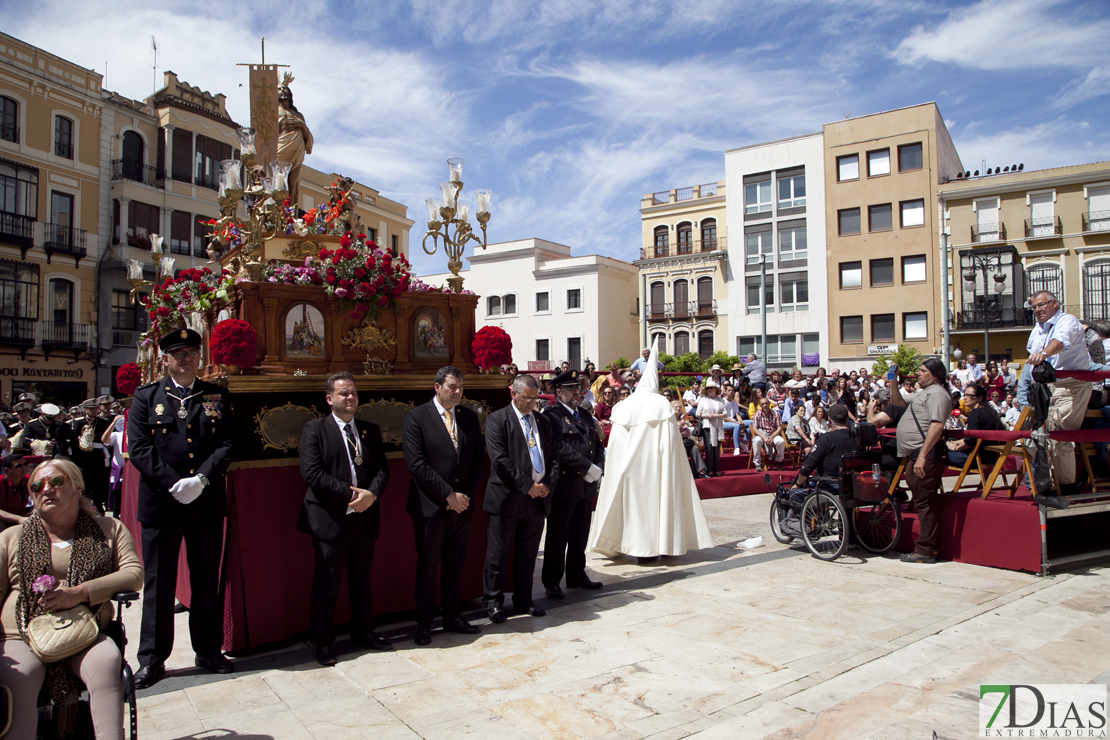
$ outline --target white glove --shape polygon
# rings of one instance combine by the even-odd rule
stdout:
[[[596,481],[601,477],[603,472],[601,468],[595,464],[592,464],[590,470],[583,476],[585,483],[592,483]]]
[[[170,493],[176,500],[185,505],[190,504],[201,495],[204,485],[199,477],[194,476],[181,479],[170,488]]]

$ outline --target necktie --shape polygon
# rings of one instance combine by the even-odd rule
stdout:
[[[454,446],[458,450],[458,441],[455,427],[451,412],[449,411],[444,411],[444,417],[446,426]]]
[[[349,423],[344,426],[344,434],[351,449],[352,457],[358,456],[358,448],[352,428],[352,424]]]
[[[350,457],[355,467],[356,485],[362,487],[365,483],[365,475],[362,466],[362,459],[354,432],[353,423],[344,424],[344,433],[347,442],[350,448]]]
[[[531,414],[523,416],[526,429],[530,455],[533,466],[535,472],[540,473],[544,470],[543,461],[532,430]]]

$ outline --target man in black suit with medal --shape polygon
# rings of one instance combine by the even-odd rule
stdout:
[[[220,652],[223,639],[223,594],[219,587],[224,522],[227,512],[225,473],[231,461],[234,433],[230,397],[225,388],[195,378],[202,361],[200,334],[190,328],[171,331],[158,342],[167,374],[162,380],[136,389],[129,413],[127,431],[129,458],[141,475],[137,499],[137,518],[142,526],[141,542],[145,571],[142,620],[138,657],[140,667],[135,676],[137,689],[150,687],[161,678],[174,643],[174,608],[180,546],[185,540],[192,598],[189,613],[189,629],[196,665],[215,673],[227,674],[234,670],[232,663]]]
[[[31,441],[44,440],[49,442],[45,458],[70,457],[73,442],[72,437],[72,428],[67,424],[59,420],[62,411],[56,404],[46,403],[41,406],[41,415],[27,423],[22,440],[22,448],[26,454],[32,453]]]
[[[589,411],[580,407],[581,387],[577,370],[567,370],[554,379],[558,402],[544,410],[544,416],[550,420],[558,442],[559,475],[552,496],[548,518],[541,578],[548,596],[555,599],[565,599],[565,593],[560,586],[565,570],[567,587],[597,589],[603,585],[588,578],[585,571],[585,550],[588,538],[594,498],[604,462],[604,453],[595,421]]]
[[[532,580],[545,518],[550,502],[547,498],[557,479],[556,440],[546,419],[535,411],[539,389],[536,378],[523,373],[515,378],[510,389],[513,402],[488,416],[485,430],[487,450],[492,465],[482,508],[489,514],[487,529],[487,545],[483,576],[483,599],[492,623],[502,623],[507,619],[503,607],[506,572],[511,556],[514,576],[513,601],[515,611],[537,617],[545,616],[546,612],[532,601]]]
[[[96,399],[88,399],[80,406],[84,414],[81,418],[75,420],[72,427],[73,439],[72,460],[81,469],[85,479],[86,493],[101,511],[106,511],[109,477],[109,470],[102,439],[112,420],[100,414],[100,408]]]
[[[373,423],[353,419],[359,404],[354,377],[349,371],[331,374],[325,383],[326,397],[332,414],[304,424],[300,447],[300,471],[308,486],[296,529],[312,535],[315,559],[310,610],[312,638],[318,663],[325,666],[335,665],[333,619],[343,571],[347,569],[349,598],[352,616],[350,632],[353,645],[378,650],[391,650],[390,642],[374,634],[371,610],[371,568],[375,543],[380,527],[380,507],[375,504],[385,490],[389,471],[379,427]]]
[[[484,444],[477,413],[460,404],[464,389],[464,376],[456,367],[447,366],[439,370],[435,379],[433,399],[409,412],[404,419],[403,445],[406,462],[411,476],[407,509],[412,518],[418,555],[415,593],[418,613],[415,643],[422,646],[430,643],[435,604],[437,564],[441,568],[440,587],[443,604],[443,630],[474,635],[480,630],[462,617],[459,601],[463,567],[471,530],[472,500],[484,467]]]

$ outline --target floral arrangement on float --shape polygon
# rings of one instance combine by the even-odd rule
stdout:
[[[151,325],[150,335],[161,336],[184,325],[184,313],[210,309],[216,299],[226,299],[233,280],[229,271],[223,270],[217,275],[208,267],[181,270],[176,278],[170,276],[153,288],[149,296],[144,299]]]
[[[472,344],[472,351],[475,364],[481,369],[486,370],[511,362],[512,356],[512,343],[511,338],[501,327],[491,326],[486,326],[476,332]]]
[[[131,396],[141,383],[141,371],[139,367],[136,363],[131,362],[123,365],[117,370],[116,377],[116,385],[118,392],[124,396]]]
[[[252,325],[247,322],[236,319],[227,319],[217,324],[212,331],[210,341],[210,350],[212,362],[222,365],[228,370],[229,374],[238,374],[241,368],[254,365],[257,346],[257,335]]]

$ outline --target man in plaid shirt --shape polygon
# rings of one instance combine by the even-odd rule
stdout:
[[[762,452],[764,447],[773,448],[775,453],[775,462],[781,466],[784,458],[785,440],[782,435],[779,416],[770,409],[770,401],[766,398],[762,398],[759,409],[755,415],[751,429],[753,433],[753,462],[757,471],[765,469],[762,463]]]

